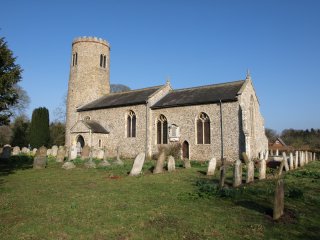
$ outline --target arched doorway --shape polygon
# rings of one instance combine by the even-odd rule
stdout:
[[[80,135],[77,137],[77,144],[76,142],[77,151],[77,155],[80,156],[83,148],[85,146],[85,142],[83,137]]]
[[[184,141],[182,145],[182,158],[185,159],[189,159],[189,143],[186,141]]]

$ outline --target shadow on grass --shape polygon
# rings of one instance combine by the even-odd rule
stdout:
[[[248,200],[240,200],[235,202],[236,205],[241,206],[248,209],[256,211],[260,213],[268,216],[272,218],[273,214],[273,209],[268,206],[258,203],[254,201]]]
[[[24,155],[19,155],[21,156],[12,156],[8,159],[0,159],[0,176],[5,176],[11,174],[18,170],[22,170],[29,169],[33,167],[33,157]]]

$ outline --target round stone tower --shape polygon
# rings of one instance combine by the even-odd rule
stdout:
[[[70,130],[79,119],[78,118],[77,108],[93,101],[109,93],[110,93],[109,73],[110,57],[110,46],[108,42],[100,38],[92,37],[78,37],[72,43],[72,49],[69,80],[67,101],[66,124],[66,145],[71,147]]]

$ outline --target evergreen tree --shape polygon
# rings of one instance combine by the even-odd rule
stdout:
[[[54,122],[50,124],[50,146],[56,145],[61,146],[65,145],[65,124],[60,122]]]
[[[14,146],[19,146],[20,148],[25,147],[27,147],[29,143],[28,134],[29,127],[30,123],[28,119],[24,116],[23,115],[16,118],[12,126],[12,131],[13,133],[11,141],[11,145]]]
[[[49,113],[48,111],[45,107],[41,107],[33,110],[32,117],[30,128],[30,143],[32,148],[38,148],[43,145],[48,146],[50,140],[49,119]]]
[[[21,76],[22,70],[18,64],[15,64],[16,59],[13,55],[12,51],[8,47],[6,42],[4,38],[0,38],[0,125],[8,125],[11,115],[12,117],[12,112],[11,107],[17,104],[19,99],[19,95],[16,88],[16,84],[21,80]]]

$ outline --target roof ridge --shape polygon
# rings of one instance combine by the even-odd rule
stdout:
[[[120,92],[110,92],[109,94],[105,94],[103,97],[111,95],[121,94],[126,93],[139,91],[150,90],[148,89],[159,88],[163,86],[164,85],[156,85],[158,86],[153,86],[144,88],[136,89],[131,89],[126,91]]]
[[[176,92],[186,90],[196,89],[207,88],[215,86],[217,86],[222,85],[220,86],[227,85],[231,85],[236,83],[245,82],[245,80],[236,80],[238,81],[233,81],[229,82],[219,83],[206,85],[193,87],[186,88],[176,89],[171,92]]]

